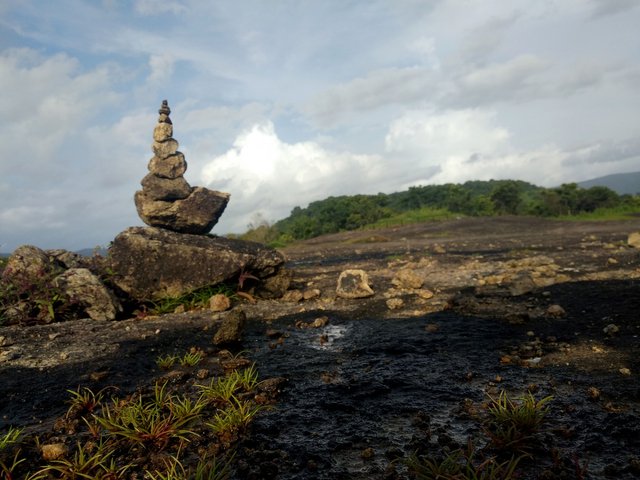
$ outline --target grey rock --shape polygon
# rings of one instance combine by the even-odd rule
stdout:
[[[213,338],[213,343],[216,345],[223,345],[233,343],[238,343],[242,340],[242,335],[246,321],[246,316],[243,310],[233,310],[223,318]]]
[[[508,287],[510,292],[511,296],[518,296],[527,293],[531,292],[537,288],[537,286],[530,272],[520,272],[513,277]]]
[[[116,274],[112,280],[117,287],[135,299],[155,299],[178,296],[205,286],[214,285],[237,276],[242,271],[249,272],[262,280],[277,274],[284,261],[283,255],[273,249],[257,243],[211,236],[182,234],[163,229],[150,227],[131,227],[118,235],[114,240],[109,250],[111,268]]]
[[[23,282],[35,283],[39,283],[43,281],[57,270],[60,270],[60,266],[41,249],[37,247],[29,245],[22,245],[14,250],[9,258],[2,274],[2,280],[9,281],[13,279],[19,279]]]
[[[339,276],[337,283],[336,293],[338,297],[351,299],[368,297],[374,295],[374,292],[369,285],[369,281],[367,273],[365,271],[357,269],[350,269],[342,272]]]
[[[152,150],[155,156],[161,159],[164,159],[176,154],[179,147],[178,141],[174,139],[172,139],[162,142],[153,142],[152,146]]]
[[[155,156],[150,159],[148,166],[148,170],[155,175],[164,178],[175,179],[183,176],[187,168],[187,163],[184,156],[181,152],[176,152],[175,154],[164,158],[160,158]]]
[[[143,190],[135,193],[135,204],[140,217],[147,225],[183,233],[200,234],[208,233],[218,221],[227,206],[230,194],[211,190],[201,187],[195,187],[190,195],[184,199],[173,201],[152,200]]]
[[[276,275],[267,278],[259,285],[255,288],[255,295],[261,298],[268,299],[281,298],[290,287],[292,279],[292,273],[288,270],[282,267]]]
[[[183,199],[188,197],[192,193],[192,188],[183,177],[179,177],[171,179],[160,177],[150,173],[144,177],[141,183],[144,192],[147,197],[155,201],[159,200],[168,201]]]
[[[52,283],[61,290],[71,300],[79,303],[91,319],[96,320],[114,320],[118,314],[122,309],[118,301],[115,297],[104,285],[97,276],[93,274],[90,270],[83,268],[71,268],[55,278]]]

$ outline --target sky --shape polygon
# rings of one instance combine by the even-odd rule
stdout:
[[[518,179],[547,187],[640,169],[640,1],[631,0],[166,0],[1,0],[0,9],[0,251],[9,252],[23,244],[74,250],[108,244],[121,230],[141,224],[132,198],[147,170],[153,133],[162,99],[168,99],[176,138],[189,166],[184,176],[190,184],[230,193],[231,201],[212,234],[240,233],[263,220],[273,222],[288,216],[292,209],[329,196],[399,192],[411,186],[495,179]]]

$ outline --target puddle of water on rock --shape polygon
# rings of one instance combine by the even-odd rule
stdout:
[[[322,350],[339,351],[339,346],[336,346],[336,341],[342,339],[349,331],[351,327],[347,324],[337,324],[339,325],[330,324],[322,328],[319,335],[314,335],[310,344],[311,348],[318,350]]]

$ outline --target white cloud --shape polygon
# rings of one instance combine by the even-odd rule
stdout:
[[[286,217],[294,206],[306,206],[309,202],[333,195],[362,193],[371,189],[370,184],[378,184],[384,176],[381,157],[328,151],[315,142],[304,142],[289,144],[279,139],[271,122],[255,125],[237,137],[232,149],[209,162],[202,171],[202,179],[205,185],[213,189],[231,192],[231,201],[216,231],[244,231],[255,212],[260,212],[267,220],[276,220]]]

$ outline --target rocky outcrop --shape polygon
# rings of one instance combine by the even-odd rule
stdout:
[[[155,155],[148,163],[149,174],[141,180],[142,190],[135,193],[134,200],[140,218],[149,226],[163,228],[177,232],[195,234],[208,233],[218,221],[225,209],[230,197],[228,193],[214,191],[201,187],[191,187],[183,176],[187,168],[187,164],[184,155],[178,151],[178,143],[173,137],[173,126],[169,117],[170,109],[165,99],[160,109],[158,122],[153,133],[154,142],[152,148]]]
[[[205,286],[212,285],[237,277],[247,271],[260,280],[266,279],[277,274],[285,258],[277,251],[261,244],[212,236],[182,234],[152,227],[132,227],[117,235],[109,250],[112,268],[117,274],[112,280],[117,287],[134,299],[145,300],[179,296]]]
[[[46,323],[64,319],[88,317],[95,320],[114,320],[122,310],[119,302],[101,281],[98,275],[86,268],[79,267],[91,263],[88,258],[63,250],[53,250],[45,251],[33,246],[25,245],[16,249],[9,259],[0,279],[0,320],[10,324],[35,322]]]

